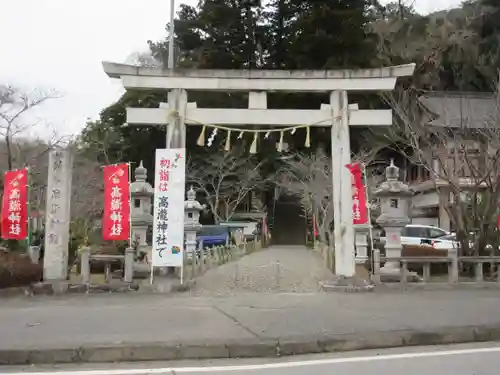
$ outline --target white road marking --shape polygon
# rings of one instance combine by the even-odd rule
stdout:
[[[275,369],[338,364],[377,361],[421,358],[447,356],[479,354],[492,353],[500,352],[500,347],[479,348],[428,352],[416,352],[371,356],[336,358],[313,360],[271,363],[267,364],[215,366],[209,367],[185,367],[129,369],[89,370],[61,371],[29,372],[20,372],[2,373],[2,375],[18,375],[22,374],[31,375],[154,375],[174,373],[188,373],[219,372],[226,371],[230,372]]]

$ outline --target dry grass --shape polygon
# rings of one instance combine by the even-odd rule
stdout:
[[[43,267],[38,264],[32,264],[30,257],[26,254],[4,252],[0,250],[0,289],[3,288],[26,286],[40,281],[43,273]]]

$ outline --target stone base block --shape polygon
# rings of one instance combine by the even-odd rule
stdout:
[[[361,279],[368,280],[370,279],[370,274],[366,263],[360,263],[355,265],[355,271],[356,277],[357,277]]]
[[[108,284],[91,284],[87,285],[83,284],[75,284],[69,285],[67,292],[70,293],[126,293],[130,292],[137,291],[139,287],[139,285],[135,283],[115,282]]]
[[[401,275],[400,270],[387,270],[382,269],[381,268],[379,276],[377,274],[379,282],[385,283],[396,282],[401,282]],[[408,271],[406,274],[406,281],[409,282],[421,282],[422,278],[415,272]]]
[[[53,294],[63,294],[67,292],[69,284],[69,282],[65,280],[49,280],[42,283],[51,285],[51,287]]]
[[[374,290],[374,286],[368,278],[363,278],[356,276],[350,277],[340,276],[336,276],[331,280],[319,283],[321,287],[324,291],[343,292],[371,292]]]
[[[137,262],[133,264],[134,275],[134,279],[148,279],[149,281],[151,270],[151,265],[147,263],[141,263]]]
[[[177,292],[182,292],[189,291],[194,285],[196,281],[192,280],[184,281],[182,285],[179,279],[175,278],[156,277],[152,285],[149,280],[142,280],[139,289],[140,292],[151,293],[156,293],[165,294]]]

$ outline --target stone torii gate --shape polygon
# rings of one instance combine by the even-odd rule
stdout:
[[[351,162],[349,126],[392,126],[392,110],[359,110],[356,104],[348,105],[347,92],[390,91],[394,89],[398,77],[413,75],[415,64],[363,70],[299,71],[241,70],[206,70],[153,68],[103,62],[104,70],[109,77],[120,79],[125,89],[142,90],[168,90],[168,104],[155,108],[127,108],[127,124],[132,125],[162,125],[167,127],[167,147],[185,147],[186,137],[186,124],[197,124],[202,123],[238,127],[255,125],[280,126],[305,125],[331,127],[332,154],[335,258],[335,274],[352,278],[355,274],[355,264],[354,228],[352,222],[352,196],[350,171],[344,166]],[[330,92],[330,104],[324,104],[317,110],[267,109],[267,91],[272,92]],[[220,108],[197,108],[196,103],[188,103],[188,90],[200,91],[249,92],[248,109]]]

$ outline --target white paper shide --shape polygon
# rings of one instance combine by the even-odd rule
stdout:
[[[156,149],[155,173],[153,239],[152,263],[154,267],[182,267],[184,244],[184,207],[185,185],[185,157],[186,153],[184,148],[180,149]]]

